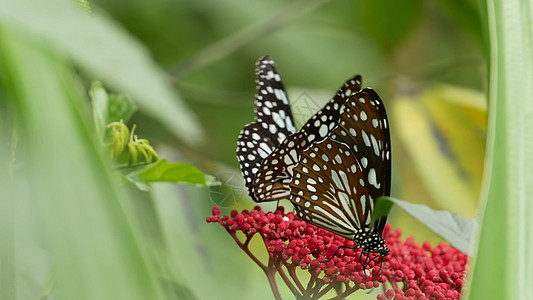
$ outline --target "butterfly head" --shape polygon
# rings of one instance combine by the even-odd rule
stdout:
[[[364,228],[363,232],[356,235],[354,239],[357,244],[364,252],[371,253],[376,253],[380,256],[385,256],[389,254],[390,250],[385,243],[380,233],[376,232],[368,231],[368,228]]]

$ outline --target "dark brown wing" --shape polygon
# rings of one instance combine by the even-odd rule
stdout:
[[[362,168],[363,177],[366,184],[367,193],[370,199],[372,209],[374,203],[379,196],[390,196],[391,168],[391,151],[389,127],[385,108],[382,101],[375,91],[369,88],[366,88],[351,96],[344,108],[339,125],[332,133],[330,139],[346,144],[351,148],[351,152],[356,156]],[[381,233],[386,222],[386,217],[382,217],[373,224],[372,229]]]
[[[292,176],[292,170],[297,163],[301,152],[314,142],[324,140],[338,124],[342,107],[350,96],[361,89],[361,76],[357,75],[346,81],[339,89],[333,98],[305,124],[300,131],[282,142],[280,146],[274,149],[272,153],[263,162],[261,167],[256,175],[253,188],[254,196],[259,202],[266,201],[281,200],[289,197],[290,191],[288,185]]]
[[[311,146],[302,153],[299,163],[294,169],[294,176],[290,184],[291,192],[291,201],[295,206],[297,215],[307,222],[353,240],[357,232],[362,228],[369,225],[371,208],[367,191],[365,187],[364,178],[360,164],[347,145],[327,139]]]

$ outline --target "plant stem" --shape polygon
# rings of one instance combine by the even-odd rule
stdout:
[[[261,269],[265,270],[268,268],[248,249],[247,244],[245,245],[241,242],[234,232],[231,232],[227,227],[226,229],[227,231],[232,237],[241,249],[258,265]],[[246,240],[250,239],[250,237]]]
[[[289,274],[293,281],[301,292],[301,293],[307,300],[309,297],[309,295],[307,291],[303,286],[299,280],[297,276],[295,271],[295,267],[287,264],[285,265],[289,273]]]
[[[302,296],[298,290],[291,281],[289,277],[288,278],[285,272],[284,272],[282,268],[282,264],[279,259],[273,264],[276,267],[278,272],[286,284],[287,286],[295,296],[297,298],[303,297]]]
[[[274,268],[268,267],[270,268],[264,269],[264,271],[267,277],[273,293],[274,297],[276,300],[280,300],[282,299],[278,289],[277,284],[275,277],[276,269]]]
[[[323,296],[331,290],[334,286],[332,284],[328,284],[324,289],[320,290],[318,290],[317,297],[318,295],[317,299],[321,298]]]

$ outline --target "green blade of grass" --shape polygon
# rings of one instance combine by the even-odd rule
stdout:
[[[144,47],[102,14],[95,10],[89,15],[83,12],[73,1],[57,0],[46,1],[20,0],[3,2],[0,8],[0,16],[3,22],[48,42],[51,46],[65,54],[84,70],[103,82],[121,92],[129,94],[133,98],[143,111],[158,119],[164,125],[184,141],[193,145],[199,143],[203,137],[203,132],[195,116],[181,100],[166,81],[166,75],[153,61]]]
[[[533,193],[533,117],[533,25],[533,0],[515,0],[507,1],[487,0],[487,6],[490,42],[489,122],[484,188],[484,199],[486,203],[478,248],[478,252],[470,278],[471,285],[467,289],[468,296],[464,299],[531,299],[533,295],[533,255],[533,203],[530,198]]]
[[[89,109],[76,75],[70,64],[44,44],[20,32],[0,26],[0,63],[3,74],[0,81],[12,112],[20,142],[17,151],[18,168],[12,177],[23,185],[9,189],[4,187],[8,182],[0,181],[0,190],[9,192],[1,197],[16,200],[18,210],[13,210],[17,226],[36,233],[30,242],[48,253],[52,268],[44,272],[57,274],[57,284],[52,292],[55,299],[162,299],[161,293],[136,233],[133,229],[121,195],[118,191],[94,138],[94,130],[90,124]],[[34,259],[23,252],[18,252],[17,263]],[[32,283],[38,289],[32,293],[36,298],[46,282]],[[33,273],[44,271],[36,265],[28,265]]]

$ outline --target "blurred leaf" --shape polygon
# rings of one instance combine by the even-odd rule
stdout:
[[[134,103],[129,96],[122,94],[110,94],[109,97],[108,111],[107,120],[107,124],[118,121],[122,120],[126,123],[128,121],[137,109],[137,107]]]
[[[456,214],[451,213],[447,211],[437,211],[430,208],[425,205],[419,204],[414,204],[401,200],[388,197],[379,197],[375,205],[372,220],[378,219],[379,217],[388,215],[389,211],[394,203],[400,207],[450,244],[457,249],[471,256],[475,255],[473,244],[475,241],[474,239],[478,229],[478,219],[468,219]]]
[[[395,46],[404,39],[419,23],[421,19],[423,6],[424,2],[420,0],[404,0],[400,1],[392,0],[360,0],[358,9],[354,13],[361,24],[366,34],[381,44],[384,48],[388,50]]]
[[[83,13],[75,3],[65,0],[38,1],[26,0],[12,0],[4,2],[0,7],[0,13],[3,23],[33,35],[45,41],[67,55],[83,68],[95,77],[100,79],[119,91],[131,94],[143,110],[163,123],[169,130],[177,135],[184,141],[190,144],[198,143],[203,137],[203,132],[193,113],[189,110],[166,82],[166,76],[154,63],[144,47],[134,40],[123,30],[97,11],[93,10],[90,17]]]
[[[108,141],[111,137],[111,142],[113,143],[111,136],[113,132],[112,128],[107,128],[112,124],[120,124],[124,126],[121,121],[127,122],[137,108],[128,96],[121,94],[108,94],[99,81],[94,81],[91,86],[89,91],[89,95],[92,101],[93,115],[95,125],[97,133],[97,135],[101,141]],[[129,133],[129,130],[126,134],[126,140]],[[111,126],[115,127],[116,125]]]
[[[174,258],[174,267],[183,270],[184,277],[178,282],[191,287],[199,299],[241,299],[244,294],[250,298],[261,300],[268,300],[273,299],[271,290],[264,277],[264,273],[241,251],[233,240],[222,227],[217,224],[209,224],[205,223],[205,217],[211,215],[210,211],[214,203],[210,199],[207,191],[189,186],[181,186],[177,188],[171,185],[158,184],[152,187],[156,205],[167,239],[172,247],[171,254]],[[255,253],[264,254],[263,259],[267,256],[264,243],[260,240],[253,239],[252,244],[257,242],[257,247],[251,250]],[[290,299],[294,298],[289,289],[281,288],[283,299]],[[241,208],[250,207],[250,203],[241,203]],[[225,212],[229,215],[229,210],[240,208],[232,207]]]
[[[13,211],[18,225],[41,234],[32,234],[33,243],[42,242],[49,253],[51,263],[57,271],[57,284],[54,292],[54,299],[162,299],[162,294],[139,242],[139,238],[131,227],[128,212],[124,209],[122,196],[115,185],[107,164],[94,137],[86,98],[72,66],[59,55],[42,43],[43,39],[34,40],[29,36],[5,27],[6,22],[4,17],[0,29],[0,64],[4,75],[0,79],[11,108],[20,140],[20,146],[16,157],[21,166],[12,176],[16,180],[26,183],[27,188],[6,189],[7,181],[0,181],[0,189],[10,194],[3,195],[3,199],[18,199],[17,204],[26,204]],[[16,252],[21,262],[32,258],[29,252]],[[42,267],[36,264],[29,266],[36,272],[42,273]],[[26,210],[32,210],[31,218],[24,218]],[[0,9],[5,13],[4,8],[12,5],[3,3]],[[51,13],[47,19],[57,19],[55,14]],[[40,293],[40,289],[34,293],[34,298]],[[45,284],[37,281],[36,286]]]
[[[91,86],[89,91],[89,95],[92,101],[93,115],[94,122],[97,135],[100,141],[104,140],[106,130],[109,123],[107,118],[108,114],[109,99],[107,93],[99,81],[94,81]]]
[[[83,10],[89,13],[91,12],[91,8],[90,3],[86,0],[76,0],[77,3],[81,6]]]
[[[186,163],[176,162],[169,162],[165,160],[160,160],[141,169],[142,170],[134,171],[126,176],[133,182],[143,181],[141,182],[164,182],[185,183],[206,185],[206,178],[204,174],[195,167]]]
[[[477,253],[466,289],[465,299],[530,299],[533,294],[533,234],[533,202],[530,197],[533,193],[533,101],[533,26],[533,0],[518,0],[502,1],[486,0],[490,41],[490,64],[488,88],[489,100],[489,118],[486,162],[482,194],[485,205]]]
[[[397,96],[390,107],[390,117],[399,140],[407,152],[411,165],[419,175],[425,188],[436,202],[434,205],[449,211],[467,216],[476,216],[476,203],[479,187],[472,179],[467,177],[464,169],[458,157],[468,155],[474,156],[483,153],[482,143],[471,149],[450,141],[458,135],[462,135],[466,139],[481,139],[479,127],[470,127],[468,122],[448,115],[458,114],[461,108],[455,107],[446,111],[439,111],[439,114],[448,114],[444,116],[440,116],[441,120],[452,120],[464,126],[445,131],[435,124],[420,100],[426,97],[426,93],[417,94],[405,93]],[[462,154],[463,150],[472,154]],[[451,142],[456,148],[450,148]],[[450,128],[451,124],[445,124]],[[421,190],[420,186],[415,189]]]
[[[431,119],[435,127],[434,131],[436,137],[439,141],[442,151],[452,159],[456,169],[463,180],[468,184],[472,190],[477,191],[481,188],[481,183],[484,161],[487,116],[486,113],[486,98],[484,94],[478,91],[446,85],[437,85],[426,90],[420,98],[428,112]]]

